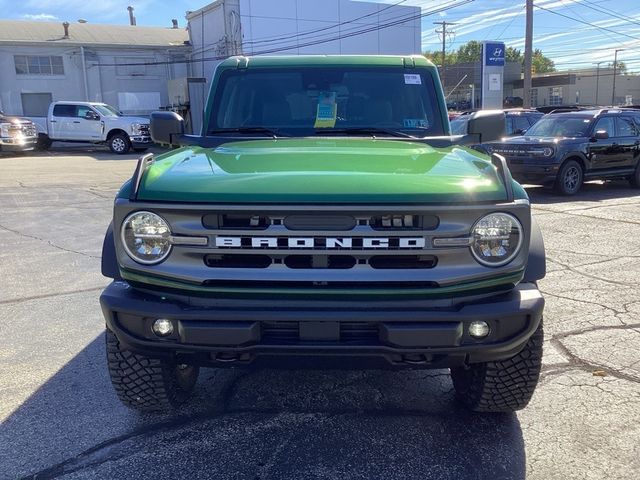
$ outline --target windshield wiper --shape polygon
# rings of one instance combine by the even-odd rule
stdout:
[[[277,137],[284,137],[289,136],[282,133],[276,129],[271,129],[264,127],[252,126],[254,127],[246,126],[248,127],[224,128],[220,129],[212,130],[207,133],[212,134],[237,133],[246,134],[250,134],[254,133],[258,134],[262,133],[270,136]]]
[[[374,127],[347,127],[345,128],[317,129],[315,131],[315,135],[330,134],[370,134],[374,137],[376,133],[388,136],[408,138],[418,138],[409,134],[396,130]]]

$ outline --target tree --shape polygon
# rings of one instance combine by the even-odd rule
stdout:
[[[622,61],[617,61],[616,64],[616,73],[619,74],[626,74],[627,72],[627,68],[626,64]],[[608,64],[609,68],[613,69],[614,62],[612,62]]]
[[[547,73],[556,71],[555,64],[551,59],[543,55],[540,49],[535,49],[532,59],[532,66],[535,70],[536,73]]]
[[[446,65],[454,65],[458,63],[468,63],[480,61],[482,53],[482,42],[472,40],[459,47],[457,51],[445,54],[445,61]],[[554,62],[543,54],[541,50],[537,49],[533,52],[532,62],[533,68],[536,73],[546,73],[556,71]],[[521,50],[511,47],[507,47],[505,53],[505,59],[509,62],[517,62],[524,65],[524,57]],[[423,54],[436,65],[442,64],[442,55],[441,51],[427,51]],[[617,62],[620,68],[622,62]],[[621,74],[624,71],[620,70]]]

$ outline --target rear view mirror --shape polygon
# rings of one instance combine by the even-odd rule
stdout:
[[[482,110],[472,113],[469,117],[467,125],[467,135],[474,135],[478,137],[478,143],[484,143],[499,140],[505,136],[505,115],[503,111],[499,110]]]
[[[96,112],[92,111],[87,111],[84,118],[88,120],[99,120],[100,118],[100,117]]]
[[[597,130],[595,133],[594,138],[597,140],[605,140],[609,138],[609,135],[607,131],[605,130]]]
[[[153,142],[171,145],[178,145],[179,137],[184,134],[184,120],[181,116],[174,112],[166,111],[159,111],[151,113],[150,126],[150,134]]]

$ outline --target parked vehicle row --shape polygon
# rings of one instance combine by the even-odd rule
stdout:
[[[553,186],[558,193],[565,195],[572,195],[578,193],[584,180],[626,178],[636,187],[640,186],[640,110],[626,109],[598,109],[549,114],[545,116],[522,135],[484,144],[484,149],[489,153],[496,153],[505,157],[514,178],[522,183],[530,183]]]
[[[1,110],[0,113],[0,152],[24,152],[34,150],[38,139],[37,133],[37,129],[34,123],[27,119],[5,115]]]

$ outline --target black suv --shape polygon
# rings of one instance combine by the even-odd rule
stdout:
[[[500,154],[506,158],[513,177],[520,182],[554,186],[557,192],[564,195],[572,195],[578,192],[584,180],[622,178],[629,179],[633,186],[640,187],[640,110],[602,109],[548,114],[528,130],[524,136],[513,137],[497,142],[487,143],[482,146],[487,152]]]
[[[507,109],[503,110],[505,115],[505,132],[506,136],[521,135],[545,115],[536,110],[526,109],[519,109]],[[465,134],[467,131],[467,123],[473,111],[465,111],[450,121],[451,129],[453,134]]]

